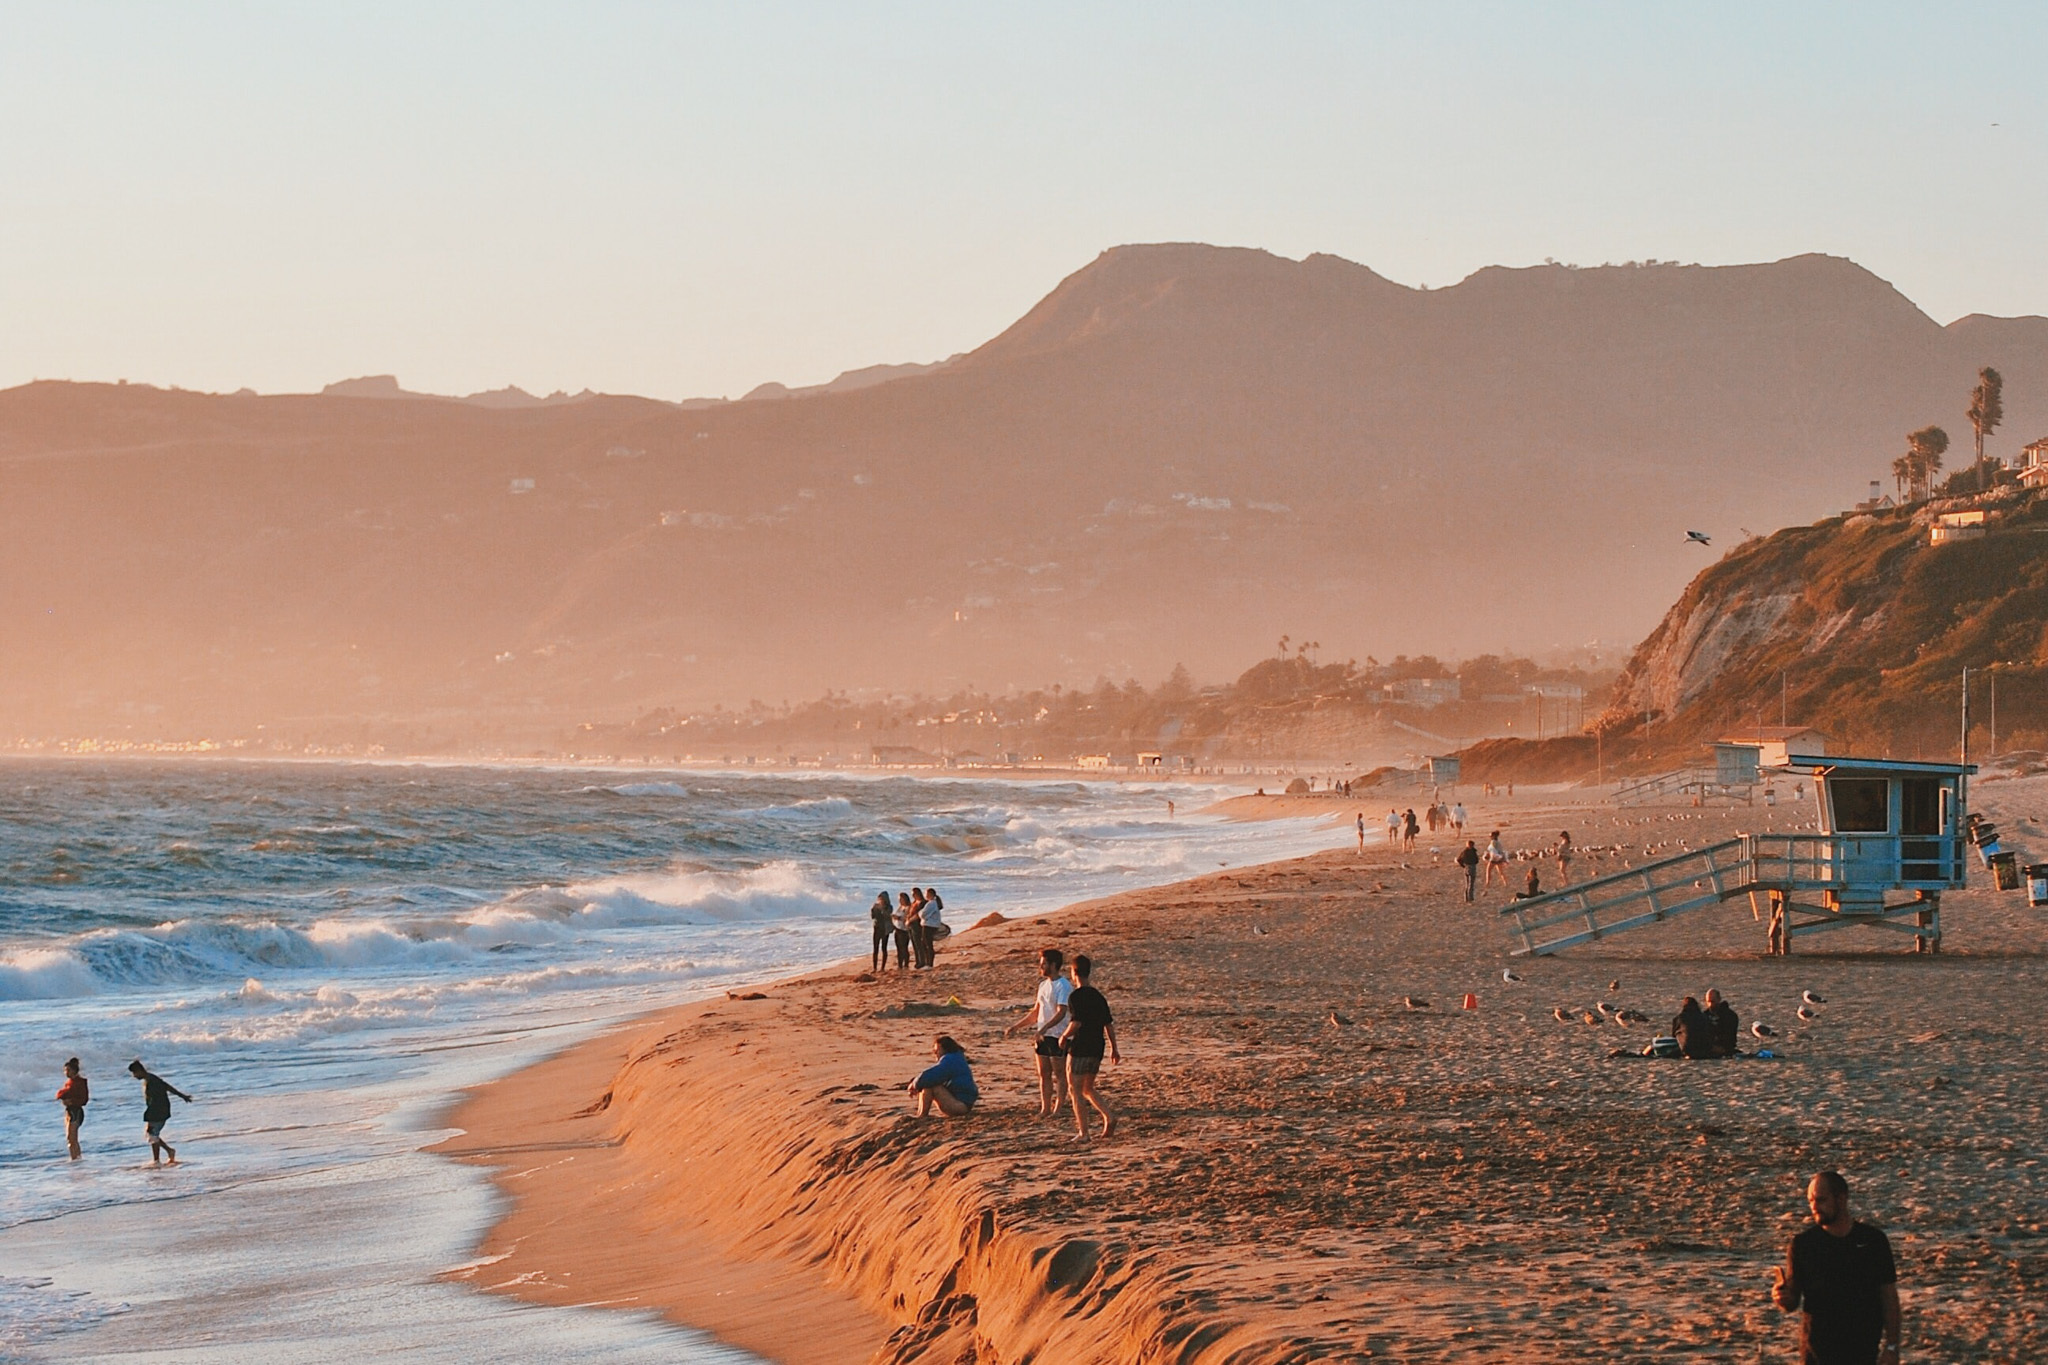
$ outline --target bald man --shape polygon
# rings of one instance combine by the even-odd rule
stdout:
[[[1825,1171],[1814,1176],[1806,1193],[1814,1224],[1792,1238],[1785,1265],[1774,1269],[1772,1298],[1782,1311],[1802,1310],[1802,1365],[1898,1365],[1901,1315],[1893,1255],[1884,1232],[1851,1217],[1847,1181],[1837,1172]]]

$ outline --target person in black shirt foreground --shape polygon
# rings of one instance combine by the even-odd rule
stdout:
[[[1464,849],[1456,856],[1455,863],[1463,870],[1465,891],[1465,899],[1469,902],[1474,901],[1479,868],[1481,857],[1476,847],[1476,842],[1468,840]],[[1361,847],[1363,837],[1361,833]]]
[[[170,1115],[170,1095],[176,1095],[180,1100],[190,1103],[192,1097],[146,1069],[138,1059],[129,1066],[130,1074],[142,1082],[145,1099],[144,1121],[146,1134],[151,1148],[153,1166],[168,1157],[169,1164],[177,1164],[176,1151],[161,1136],[163,1127]]]
[[[1806,1193],[1815,1223],[1791,1239],[1786,1265],[1774,1269],[1772,1299],[1782,1311],[1803,1310],[1801,1337],[1803,1365],[1897,1365],[1902,1319],[1892,1252],[1884,1232],[1850,1217],[1847,1181],[1838,1172],[1826,1171],[1814,1176]]]
[[[1070,966],[1074,989],[1066,1001],[1069,1021],[1060,1041],[1067,1058],[1073,1110],[1077,1126],[1077,1137],[1086,1140],[1088,1133],[1085,1105],[1094,1109],[1103,1120],[1102,1135],[1105,1139],[1113,1134],[1116,1120],[1096,1095],[1096,1084],[1105,1051],[1113,1062],[1121,1063],[1111,1013],[1104,996],[1088,983],[1093,964],[1087,955],[1076,955]]]

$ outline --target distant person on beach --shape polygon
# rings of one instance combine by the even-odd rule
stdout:
[[[1488,846],[1483,855],[1484,873],[1483,886],[1490,886],[1497,877],[1504,891],[1510,886],[1506,869],[1509,858],[1501,842],[1500,831],[1496,830],[1491,833]]]
[[[1558,871],[1560,885],[1569,885],[1571,881],[1571,865],[1575,850],[1570,832],[1561,830],[1559,842],[1554,850],[1554,857]]]
[[[912,887],[910,894],[910,912],[908,919],[913,969],[922,969],[930,966],[930,944],[924,922],[925,892],[921,887]]]
[[[79,1133],[86,1116],[86,1106],[89,1101],[89,1083],[82,1073],[79,1059],[73,1056],[64,1063],[65,1081],[56,1094],[57,1101],[65,1107],[65,1130],[69,1159],[75,1161],[80,1159],[82,1154],[79,1139]]]
[[[935,967],[936,943],[950,932],[942,921],[943,903],[935,886],[926,890],[921,916],[927,968]]]
[[[918,1095],[915,1112],[918,1117],[927,1117],[934,1107],[947,1117],[962,1117],[970,1113],[979,1096],[968,1060],[961,1045],[952,1036],[940,1035],[933,1040],[934,1063],[906,1085],[906,1089]]]
[[[1801,1310],[1801,1348],[1803,1365],[1898,1365],[1902,1325],[1895,1261],[1887,1237],[1881,1230],[1851,1217],[1847,1181],[1836,1171],[1815,1174],[1806,1192],[1814,1223],[1790,1239],[1785,1264],[1773,1270],[1772,1300],[1781,1311]]]
[[[1007,1037],[1026,1027],[1033,1028],[1034,1054],[1041,1091],[1040,1115],[1044,1117],[1054,1117],[1068,1098],[1068,1081],[1064,1055],[1059,1047],[1059,1039],[1069,1015],[1069,1000],[1074,986],[1061,975],[1066,961],[1060,948],[1042,948],[1039,957],[1040,981],[1033,1006],[1004,1032]]]
[[[878,974],[887,967],[889,960],[890,941],[894,931],[894,916],[890,894],[883,890],[869,909],[873,938],[871,957],[871,970]]]
[[[912,905],[909,893],[898,893],[898,904],[893,929],[898,970],[907,970],[911,964],[910,956]]]
[[[163,1127],[167,1123],[171,1109],[169,1097],[174,1094],[182,1101],[191,1103],[191,1096],[171,1085],[164,1079],[147,1070],[139,1059],[131,1062],[129,1072],[142,1083],[145,1099],[144,1120],[146,1133],[152,1153],[152,1165],[158,1164],[167,1156],[169,1164],[177,1164],[176,1152],[161,1136]]]
[[[1166,802],[1167,812],[1169,819],[1174,818],[1176,809],[1175,801],[1169,798]]]
[[[1387,842],[1390,847],[1399,844],[1401,838],[1402,820],[1398,810],[1390,809],[1386,822]]]
[[[1683,999],[1680,1012],[1672,1018],[1670,1033],[1677,1041],[1684,1056],[1693,1060],[1715,1056],[1712,1025],[1695,997],[1688,996]]]
[[[1481,857],[1474,841],[1468,840],[1463,850],[1457,855],[1456,864],[1461,868],[1464,877],[1465,897],[1468,903],[1475,900]]]
[[[1412,851],[1416,839],[1420,831],[1420,827],[1416,814],[1412,808],[1408,808],[1403,815],[1403,851]]]
[[[1539,870],[1535,863],[1531,862],[1528,868],[1523,890],[1515,895],[1514,899],[1533,899],[1543,894],[1541,888]]]
[[[1464,836],[1468,822],[1468,814],[1465,807],[1460,802],[1453,805],[1450,814],[1451,822],[1455,833],[1460,837]]]
[[[1364,815],[1361,811],[1357,816],[1356,825],[1357,830],[1358,850],[1363,854],[1366,844],[1366,827]]]
[[[1102,1138],[1113,1135],[1116,1120],[1099,1099],[1096,1088],[1105,1050],[1112,1063],[1121,1063],[1112,1018],[1106,998],[1089,983],[1093,963],[1087,955],[1077,954],[1071,965],[1072,989],[1068,1000],[1069,1022],[1060,1042],[1067,1059],[1077,1138],[1086,1139],[1088,1134],[1085,1105],[1102,1117]]]
[[[1732,1057],[1738,1054],[1739,1022],[1737,1014],[1723,999],[1717,989],[1709,988],[1705,994],[1703,1012],[1708,1024],[1714,1057]]]

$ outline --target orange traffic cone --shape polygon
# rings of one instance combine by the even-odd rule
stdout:
[[[1463,998],[1463,1003],[1462,1008],[1466,1010],[1476,1010],[1478,1006],[1478,1002],[1476,994],[1472,993],[1466,993]]]

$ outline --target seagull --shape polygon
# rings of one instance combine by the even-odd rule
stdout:
[[[1511,969],[1503,969],[1502,978],[1503,982],[1512,984],[1520,982],[1523,979]]]
[[[1264,936],[1267,934],[1267,930],[1262,927],[1254,925],[1252,931],[1255,935]]]
[[[1594,1008],[1604,1017],[1613,1015],[1616,1011],[1615,1007],[1603,1000],[1596,1002]]]
[[[1820,1017],[1817,1012],[1804,1005],[1797,1010],[1797,1017],[1803,1021],[1810,1022]]]
[[[1609,992],[1618,992],[1620,988],[1620,984],[1619,980],[1614,980],[1609,983]]]
[[[1327,1018],[1327,1023],[1334,1027],[1347,1026],[1351,1025],[1353,1021],[1335,1010],[1331,1010]]]
[[[1751,1034],[1760,1039],[1769,1039],[1777,1036],[1777,1030],[1762,1022],[1753,1022],[1750,1028]]]
[[[1810,990],[1803,990],[1801,999],[1808,1005],[1818,1005],[1825,1004],[1826,1000]]]
[[[1421,1010],[1431,1008],[1430,1001],[1411,996],[1405,996],[1403,1000],[1404,1006],[1410,1010]]]
[[[1597,1025],[1602,1021],[1600,1016],[1589,1011],[1581,1014],[1581,1021],[1588,1025]]]
[[[1554,1019],[1561,1023],[1566,1023],[1571,1022],[1572,1016],[1562,1007],[1556,1007],[1552,1012]]]
[[[1704,546],[1710,546],[1711,542],[1710,537],[1705,533],[1695,530],[1687,530],[1686,535],[1687,541]]]

